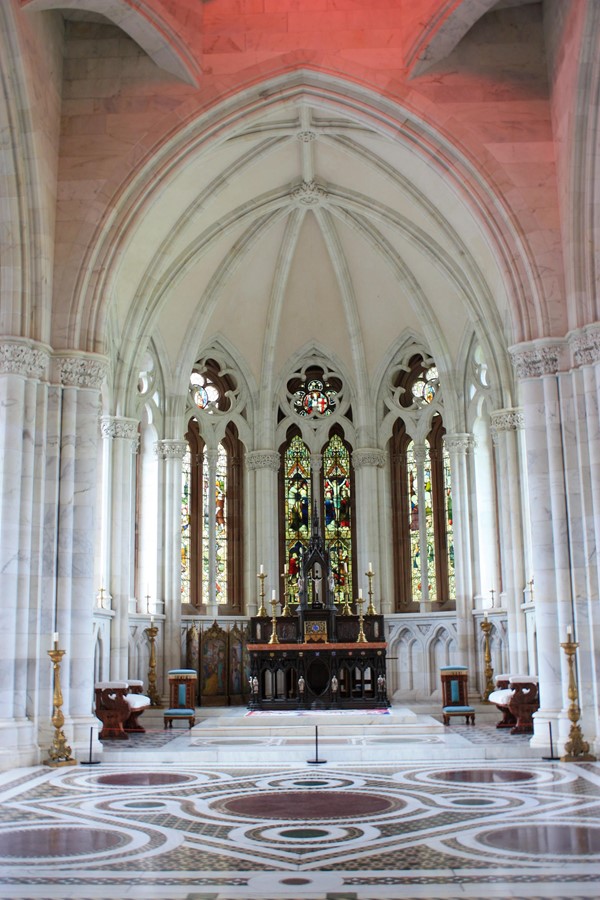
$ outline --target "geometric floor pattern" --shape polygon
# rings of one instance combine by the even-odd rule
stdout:
[[[600,894],[600,764],[530,761],[424,761],[363,764],[217,766],[104,764],[94,767],[16,769],[0,774],[0,897],[9,900],[118,900],[125,898],[152,900],[284,900],[376,900],[421,898],[597,898]]]

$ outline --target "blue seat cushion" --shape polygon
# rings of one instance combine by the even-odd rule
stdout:
[[[197,672],[192,669],[186,669],[180,668],[182,669],[173,669],[168,671],[168,675],[190,675],[197,676]]]
[[[474,708],[470,706],[456,706],[452,705],[454,706],[449,706],[443,707],[443,713],[457,713],[474,712]]]
[[[184,717],[195,716],[195,710],[190,708],[173,708],[166,710],[163,714],[164,716],[175,717],[179,716]]]

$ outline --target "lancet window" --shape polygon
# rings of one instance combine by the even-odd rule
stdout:
[[[455,588],[451,477],[449,457],[444,442],[441,396],[438,369],[417,353],[401,371],[394,385],[400,416],[394,423],[391,441],[391,454],[394,552],[394,573],[397,610],[408,610],[416,604],[431,603],[438,607],[451,605],[455,597]],[[423,416],[427,416],[428,430],[423,429]]]
[[[228,410],[230,379],[218,375],[218,368],[208,365],[205,372],[193,372],[190,380],[189,393],[194,405],[199,412],[190,419],[186,436],[188,447],[182,467],[181,534],[181,600],[197,608],[205,608],[215,603],[226,612],[239,612],[242,607],[242,469],[241,464],[242,448],[235,424],[229,423],[225,428],[224,437],[212,448],[207,439],[215,432],[200,418]],[[206,431],[206,439],[202,434],[202,423]]]
[[[349,448],[338,431],[334,430],[322,450],[320,471],[312,468],[310,451],[300,435],[292,429],[288,440],[282,449],[283,469],[281,488],[283,557],[292,575],[297,574],[302,554],[307,548],[312,528],[315,499],[321,531],[330,554],[332,575],[334,579],[336,600],[344,602],[343,592],[352,590],[353,530],[353,475]]]

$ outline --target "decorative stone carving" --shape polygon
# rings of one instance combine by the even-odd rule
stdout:
[[[269,469],[278,472],[280,465],[280,455],[277,451],[265,450],[258,450],[246,453],[245,461],[248,470]]]
[[[107,416],[102,416],[100,422],[100,430],[103,438],[129,440],[131,443],[130,449],[133,454],[137,453],[140,439],[137,420],[133,419]]]
[[[100,390],[108,371],[108,362],[104,357],[82,356],[57,356],[54,361],[57,365],[61,386]]]
[[[316,140],[317,136],[316,132],[309,130],[305,130],[298,132],[297,137],[298,141],[306,143],[312,142],[312,141]]]
[[[322,468],[323,456],[321,453],[311,453],[311,470],[315,472],[320,472]]]
[[[352,456],[352,461],[355,469],[366,467],[372,467],[383,468],[387,460],[387,452],[376,448],[361,448],[353,451]]]
[[[155,443],[155,451],[158,458],[162,460],[173,459],[182,460],[186,452],[188,446],[186,441],[176,440],[162,440]]]
[[[137,439],[138,435],[138,424],[137,420],[126,418],[107,416],[103,416],[101,420],[101,433],[103,437],[129,439]]]
[[[524,379],[556,374],[558,372],[562,350],[562,345],[556,341],[548,344],[521,349],[517,348],[510,348],[509,351],[513,365],[519,378]]]
[[[569,335],[568,340],[574,364],[580,366],[594,364],[600,361],[600,324],[595,323]]]
[[[327,194],[326,190],[315,182],[303,182],[300,186],[293,190],[291,196],[294,203],[301,208],[314,207],[320,206],[324,204],[327,198]]]
[[[423,444],[417,444],[416,441],[413,445],[413,453],[415,462],[419,465],[423,465],[427,458],[427,447]]]
[[[475,442],[472,434],[466,433],[457,433],[453,434],[446,434],[444,437],[444,442],[448,452],[465,453],[473,449]]]
[[[524,415],[522,410],[518,408],[500,409],[492,412],[490,419],[491,421],[491,430],[492,434],[504,431],[515,431],[524,428]]]
[[[0,344],[0,374],[14,374],[29,378],[41,378],[44,374],[48,365],[49,354],[40,348],[24,343],[10,341]]]

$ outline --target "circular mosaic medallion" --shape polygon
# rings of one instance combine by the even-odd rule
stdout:
[[[280,832],[281,836],[290,839],[294,839],[307,840],[328,837],[328,831],[316,828],[296,828],[292,829],[287,829]]]
[[[123,847],[130,842],[130,838],[121,832],[85,827],[54,827],[37,827],[0,833],[0,856],[5,858],[68,857],[100,853]]]
[[[478,835],[477,841],[497,850],[505,850],[530,854],[546,854],[564,856],[596,855],[600,853],[600,828],[588,827],[582,825],[540,824],[519,825],[486,832]]]
[[[508,783],[535,780],[536,776],[534,773],[520,770],[486,769],[467,769],[465,770],[454,770],[439,772],[431,775],[432,779],[445,782],[487,784]]]
[[[189,782],[194,780],[192,776],[182,775],[174,773],[140,772],[134,773],[121,773],[101,776],[97,778],[96,783],[105,785],[118,786],[164,786],[184,783]]]
[[[219,808],[235,815],[239,815],[262,819],[300,819],[304,820],[342,818],[356,818],[360,816],[374,815],[403,808],[405,804],[401,801],[374,794],[340,791],[282,791],[275,793],[266,793],[238,796],[224,802]]]

